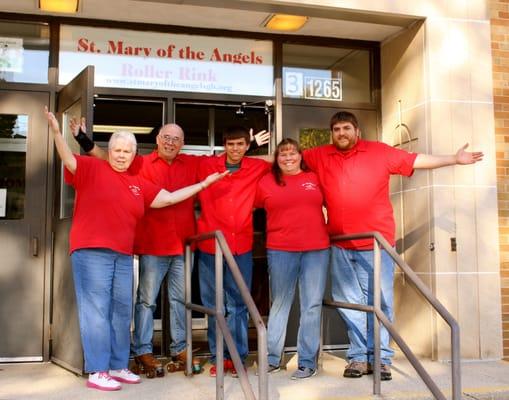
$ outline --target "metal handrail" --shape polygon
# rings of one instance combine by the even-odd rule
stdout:
[[[396,264],[400,267],[416,288],[426,299],[451,328],[451,364],[452,386],[452,400],[461,400],[460,344],[459,324],[415,273],[379,232],[367,232],[358,234],[331,236],[331,243],[335,242],[368,238],[373,238],[374,264],[374,289],[373,306],[339,302],[324,300],[323,304],[328,307],[345,308],[374,313],[376,317],[374,321],[374,383],[373,392],[376,396],[381,394],[380,357],[380,330],[379,321],[383,324],[435,398],[441,400],[446,400],[446,396],[441,391],[391,323],[381,309],[381,296],[380,281],[381,259],[380,245],[388,253]]]
[[[243,364],[224,316],[223,271],[223,255],[238,287],[256,328],[258,345],[258,360],[259,400],[268,400],[268,357],[266,328],[238,266],[221,231],[215,231],[189,237],[186,241],[185,274],[186,337],[187,358],[186,363],[186,376],[192,376],[192,310],[214,316],[216,320],[216,399],[223,400],[224,396],[224,355],[223,340],[225,341],[233,362],[238,374],[242,390],[246,399],[252,400],[256,399],[245,370]],[[208,239],[214,239],[216,248],[215,257],[215,281],[216,295],[215,310],[192,303],[191,294],[191,244]]]

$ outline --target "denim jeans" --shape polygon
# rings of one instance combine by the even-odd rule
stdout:
[[[241,296],[240,292],[225,261],[223,267],[224,304],[227,324],[230,330],[240,356],[243,361],[247,358],[248,352],[248,315],[247,308]],[[215,308],[215,255],[207,253],[199,252],[199,271],[200,293],[202,302],[205,307],[211,308]],[[252,251],[237,255],[233,255],[240,269],[241,273],[248,288],[251,289],[253,264],[252,255]],[[212,363],[215,364],[216,354],[216,322],[215,317],[208,316],[208,329],[207,334]],[[232,359],[226,346],[225,345],[224,355],[225,359]]]
[[[130,340],[130,326],[132,311],[133,261],[132,256],[119,253],[109,249],[95,248],[75,250],[71,256],[80,330],[85,362],[85,372],[106,371],[110,369],[121,369],[128,368]]]
[[[297,280],[299,285],[300,309],[300,317],[297,344],[298,360],[298,366],[316,369],[316,363],[320,342],[320,331],[321,313],[329,260],[329,249],[312,251],[296,252],[281,251],[268,249],[267,253],[272,303],[269,316],[267,337],[268,347],[268,361],[270,365],[279,366],[284,346],[289,313],[293,302]]]
[[[184,260],[182,255],[168,256],[161,256],[141,255],[139,259],[140,271],[134,319],[135,327],[133,338],[132,352],[136,355],[152,353],[153,324],[153,314],[156,308],[156,301],[163,279],[167,275],[167,290],[170,308],[169,322],[171,339],[170,351],[173,356],[184,350],[186,345],[185,330],[184,280]]]
[[[334,301],[373,305],[373,251],[361,251],[344,249],[332,246],[331,278],[332,282],[332,297]],[[338,309],[339,312],[346,324],[350,343],[350,347],[347,353],[348,359],[352,361],[373,362],[373,314],[369,312],[369,316],[364,312],[345,309]],[[394,264],[388,253],[381,250],[381,305],[382,311],[391,322],[393,321],[393,294]],[[394,352],[389,345],[390,338],[387,330],[382,325],[380,330],[381,346],[381,363],[390,365]]]

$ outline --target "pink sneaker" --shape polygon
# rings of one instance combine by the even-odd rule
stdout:
[[[109,371],[109,375],[115,380],[119,382],[130,384],[137,384],[141,382],[141,380],[139,376],[133,373],[128,369],[122,369],[120,370],[111,370]]]
[[[97,372],[93,373],[90,373],[86,385],[87,387],[105,391],[115,391],[121,389],[121,384],[113,379],[107,372]]]

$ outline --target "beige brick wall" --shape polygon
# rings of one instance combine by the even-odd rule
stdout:
[[[503,353],[505,359],[509,359],[509,0],[490,0],[492,61],[493,65],[493,87],[495,119],[496,153],[499,219],[500,255],[500,265],[502,301],[503,343]]]

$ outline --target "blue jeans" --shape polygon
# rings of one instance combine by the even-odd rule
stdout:
[[[84,355],[86,372],[106,371],[110,369],[121,369],[128,368],[130,340],[130,326],[132,311],[133,270],[133,257],[107,249],[97,248],[75,250],[71,257],[81,337]]]
[[[223,267],[224,304],[225,308],[226,320],[241,359],[244,361],[247,357],[249,351],[248,344],[248,315],[247,308],[241,296],[240,292],[225,261]],[[215,255],[207,253],[199,252],[199,272],[200,292],[202,303],[206,307],[215,309]],[[240,269],[241,273],[248,288],[251,289],[253,263],[251,251],[238,255],[233,255]],[[208,329],[207,334],[212,363],[215,364],[216,354],[216,322],[215,317],[208,316]],[[225,359],[232,359],[226,346],[225,345],[224,355]]]
[[[320,331],[321,313],[329,259],[329,249],[312,251],[296,252],[281,251],[268,249],[267,254],[268,258],[269,274],[272,302],[268,323],[268,361],[270,365],[279,366],[284,345],[289,314],[294,297],[297,280],[299,285],[300,307],[300,318],[297,343],[298,361],[298,366],[316,369],[316,361],[320,343]]]
[[[139,259],[140,271],[134,319],[135,326],[132,349],[135,355],[140,355],[152,352],[153,325],[153,314],[156,308],[156,301],[164,277],[168,275],[167,284],[167,290],[170,308],[169,322],[171,339],[170,350],[172,355],[182,352],[186,347],[185,328],[184,279],[184,260],[182,255],[168,256],[161,256],[141,255]]]
[[[332,280],[332,297],[334,301],[373,305],[373,251],[361,251],[344,249],[332,246],[331,276]],[[348,359],[352,361],[373,362],[373,314],[369,312],[369,316],[364,312],[345,309],[338,309],[339,312],[346,324],[350,343],[350,347],[347,353]],[[381,289],[382,293],[381,304],[382,311],[391,322],[393,321],[393,294],[394,264],[388,253],[381,250]],[[387,330],[381,325],[380,335],[381,341],[381,363],[390,365],[394,352],[389,345],[390,338]]]

